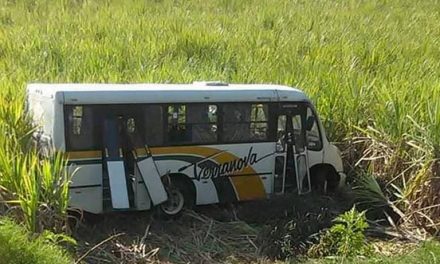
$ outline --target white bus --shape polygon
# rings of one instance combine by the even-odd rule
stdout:
[[[97,214],[117,210],[145,210],[158,206],[166,215],[177,215],[186,207],[201,205],[261,199],[291,191],[301,194],[310,192],[312,188],[338,188],[345,180],[340,153],[336,147],[329,143],[312,103],[302,91],[287,86],[251,84],[227,84],[216,82],[198,82],[191,84],[29,84],[27,88],[27,106],[34,123],[38,127],[35,137],[42,153],[50,153],[54,150],[65,152],[68,159],[68,171],[74,172],[70,186],[70,207]]]

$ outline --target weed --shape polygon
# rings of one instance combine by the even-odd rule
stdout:
[[[368,227],[365,215],[365,212],[357,212],[354,206],[352,209],[339,216],[334,220],[335,224],[326,232],[322,236],[318,244],[314,245],[309,249],[308,254],[313,257],[334,256],[350,257],[361,256],[367,256],[372,254],[372,247],[367,241],[364,232]]]

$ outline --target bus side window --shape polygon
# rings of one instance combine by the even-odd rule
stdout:
[[[188,141],[187,137],[186,114],[186,105],[181,105],[177,104],[168,106],[168,132],[167,130],[168,138],[168,142],[173,143],[182,143]]]
[[[223,115],[223,130],[222,137],[223,141],[228,142],[238,142],[242,141],[244,142],[249,141],[251,137],[250,134],[251,105],[247,103],[226,103],[222,105]]]
[[[163,145],[164,124],[163,120],[164,118],[163,111],[163,107],[160,105],[145,105],[144,108],[144,114],[143,116],[145,121],[144,123],[145,137],[145,141],[147,145],[152,146],[159,146]]]
[[[81,128],[83,113],[83,107],[81,106],[74,106],[72,110],[72,131],[73,135],[81,135]]]
[[[251,121],[250,125],[251,135],[252,139],[258,141],[267,140],[268,138],[268,119],[269,121],[268,114],[269,114],[268,109],[268,105],[266,104],[252,104],[251,109]]]
[[[187,104],[187,125],[188,131],[191,131],[191,143],[215,143],[217,140],[217,105],[199,104]]]
[[[314,151],[318,151],[322,149],[322,141],[318,124],[318,120],[317,117],[310,107],[308,107],[307,110],[307,118],[306,116],[307,129],[306,133],[307,135],[307,139],[308,149]]]
[[[269,112],[269,105],[267,104],[234,103],[228,103],[222,105],[223,113],[223,141],[228,142],[256,142],[268,140]]]
[[[80,106],[66,106],[65,109],[66,121],[65,119],[66,133],[66,147],[68,151],[75,150],[93,150],[98,148],[97,143],[96,137],[94,133],[95,124],[94,123],[93,106]]]

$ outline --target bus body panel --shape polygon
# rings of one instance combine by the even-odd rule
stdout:
[[[143,182],[136,181],[134,182],[133,183],[133,187],[135,191],[135,202],[136,210],[147,210],[151,208],[151,200],[148,192]],[[136,178],[139,179],[141,178]]]
[[[69,207],[75,209],[79,209],[83,210],[87,212],[98,214],[103,212],[103,192],[102,187],[91,187],[87,188],[70,188],[69,193]]]
[[[309,166],[310,167],[312,167],[316,165],[324,163],[323,162],[323,150],[317,151],[312,150],[308,150]],[[324,150],[324,147],[323,148]]]
[[[203,180],[199,181],[193,180],[193,183],[196,189],[196,205],[203,205],[219,203],[218,194],[215,186],[213,181],[211,180]]]
[[[58,92],[54,94],[54,114],[53,135],[52,133],[53,147],[56,149],[61,151],[65,151],[65,142],[64,117],[64,113],[63,109],[64,103],[64,97],[62,92]]]
[[[73,176],[72,181],[70,185],[72,187],[81,188],[79,187],[102,186],[102,164],[100,160],[96,163],[92,164],[84,164],[71,163],[68,167],[68,173]]]
[[[214,199],[212,192],[212,185],[217,186],[217,198],[222,190],[220,185],[230,185],[234,191],[233,195],[230,199],[239,201],[266,198],[272,191],[272,185],[275,142],[264,142],[262,143],[236,144],[220,145],[194,146],[180,146],[151,148],[152,153],[160,173],[181,174],[185,175],[195,182],[197,194],[197,200],[204,204],[221,199]],[[209,182],[219,182],[212,184],[206,184]],[[205,186],[210,186],[205,190]]]
[[[67,168],[68,174],[72,176],[71,183],[69,187],[69,203],[70,207],[82,209],[88,212],[95,213],[103,213],[102,201],[103,197],[102,180],[102,165],[101,161],[94,162],[96,163],[89,164],[90,161],[86,161],[82,160],[82,162],[78,160],[77,163],[70,163]]]

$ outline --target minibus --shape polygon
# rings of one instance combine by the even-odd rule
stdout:
[[[69,187],[69,207],[97,214],[113,211],[158,209],[168,216],[178,215],[182,210],[191,206],[265,199],[288,192],[309,193],[314,187],[323,190],[336,189],[344,184],[345,176],[339,150],[329,142],[312,102],[303,91],[292,87],[264,84],[230,84],[218,82],[197,82],[188,84],[28,84],[26,97],[27,109],[36,128],[34,138],[41,155],[50,155],[56,151],[65,153],[67,160],[67,172],[72,175]]]

